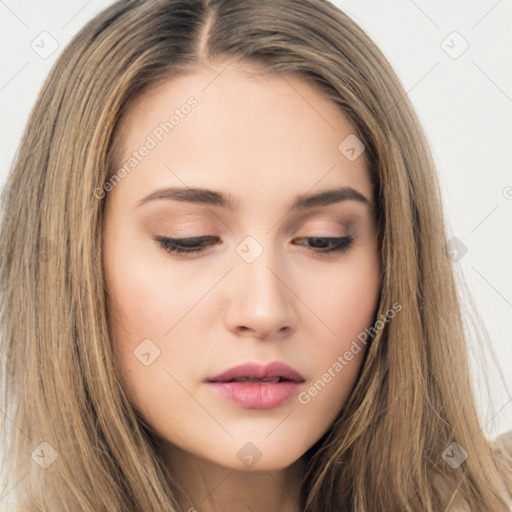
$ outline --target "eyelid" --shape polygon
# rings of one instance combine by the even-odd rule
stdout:
[[[205,236],[180,239],[160,236],[155,236],[154,240],[158,243],[161,248],[174,255],[180,257],[189,257],[195,255],[208,254],[213,247],[221,242],[219,237],[205,235]],[[316,256],[328,257],[335,257],[349,251],[355,241],[355,237],[351,235],[346,235],[339,237],[320,236],[300,237],[296,237],[292,240],[300,241],[297,245],[303,245],[307,246],[309,242],[317,243],[321,240],[321,244],[326,242],[331,245],[330,249],[320,248],[321,249],[314,248],[309,250]],[[213,239],[218,239],[214,244],[203,243]]]
[[[319,232],[321,236],[343,236],[351,231],[354,226],[365,222],[366,217],[359,212],[352,211],[344,213],[330,211],[310,212],[301,215],[293,219],[290,224],[286,229],[286,235],[301,236],[303,232],[308,236],[313,233],[312,237]],[[331,235],[327,233],[335,233]]]
[[[328,224],[324,223],[320,223],[320,226],[318,222],[312,224],[306,223],[304,227],[300,232],[301,233],[303,231],[307,233],[307,236],[312,236],[308,234],[312,232],[315,233],[317,232],[322,233],[318,236],[343,236],[343,232],[346,231],[346,224],[335,223],[329,222]],[[333,234],[327,234],[333,232]]]
[[[344,221],[338,219],[336,220],[321,218],[316,219],[309,219],[300,221],[294,221],[290,227],[286,230],[286,234],[294,233],[294,236],[308,236],[333,237],[344,236],[355,222],[351,219]],[[210,236],[220,236],[219,230],[210,225],[200,224],[189,229],[189,228],[180,223],[175,229],[163,230],[168,232],[167,236],[176,238],[199,237],[205,236],[205,232]],[[300,223],[305,225],[301,228],[298,224]],[[304,235],[300,234],[305,231]],[[317,235],[314,233],[321,233]]]

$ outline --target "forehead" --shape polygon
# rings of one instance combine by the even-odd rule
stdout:
[[[354,127],[338,106],[328,99],[313,85],[299,76],[287,74],[265,75],[239,66],[205,69],[161,82],[142,93],[128,108],[118,130],[115,169],[125,166],[129,171],[129,177],[116,187],[116,195],[122,188],[133,203],[157,188],[168,186],[215,188],[230,188],[229,193],[237,198],[256,194],[277,200],[285,196],[297,196],[315,188],[350,186],[371,198],[371,187],[365,153],[353,160],[340,150],[340,144],[349,137],[354,137]],[[137,155],[144,146],[149,147],[144,156]]]

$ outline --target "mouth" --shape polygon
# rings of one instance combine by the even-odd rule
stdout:
[[[295,395],[305,379],[298,371],[281,362],[275,362],[265,366],[255,363],[250,363],[234,367],[216,376],[204,380],[217,395],[234,403],[244,408],[257,409],[270,409],[282,404]]]
[[[247,363],[233,367],[219,374],[206,379],[207,382],[239,382],[243,381],[252,382],[267,382],[276,383],[282,381],[305,382],[304,377],[296,370],[290,366],[280,361],[276,361],[266,365],[262,365],[258,363]]]
[[[222,382],[226,383],[233,382],[240,382],[256,384],[268,383],[291,382],[298,382],[293,380],[280,377],[275,377],[259,378],[242,377],[229,380],[210,380],[207,382]]]

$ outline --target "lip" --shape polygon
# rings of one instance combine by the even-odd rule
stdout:
[[[296,370],[290,366],[280,361],[275,361],[266,365],[262,365],[257,363],[249,363],[238,365],[212,377],[206,379],[207,382],[227,382],[233,379],[240,378],[250,378],[259,379],[280,377],[287,380],[298,382],[305,382],[304,377]]]
[[[282,362],[276,361],[265,366],[257,363],[249,363],[236,366],[212,377],[208,377],[205,381],[209,386],[213,390],[220,396],[235,403],[241,407],[255,409],[269,409],[277,406],[285,402],[297,393],[305,379],[298,371]],[[260,379],[271,379],[280,377],[279,382],[266,382]],[[232,381],[241,378],[257,379],[252,382],[246,381]]]

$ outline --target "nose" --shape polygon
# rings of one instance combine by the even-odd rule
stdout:
[[[228,329],[239,336],[250,337],[255,337],[266,340],[281,339],[290,335],[296,329],[297,317],[295,308],[297,299],[293,291],[293,285],[289,273],[276,265],[275,260],[270,258],[269,251],[264,251],[261,256],[250,264],[242,260],[236,262],[230,282],[230,301],[226,315],[225,322]]]

